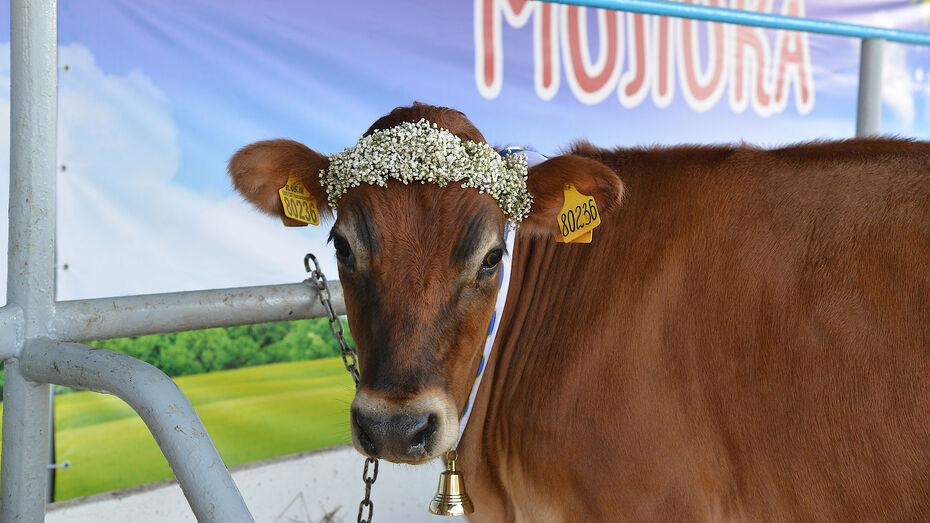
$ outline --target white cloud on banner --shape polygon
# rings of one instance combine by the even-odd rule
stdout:
[[[930,93],[930,79],[924,75],[922,69],[914,67],[914,63],[920,63],[927,55],[921,55],[925,48],[914,45],[885,42],[883,46],[882,99],[885,115],[883,129],[887,132],[887,127],[893,127],[896,133],[913,134],[918,131],[917,124],[918,102]],[[833,93],[856,92],[858,87],[861,44],[861,40],[854,38],[832,39],[821,44],[821,55],[829,60],[814,63],[814,72],[818,93],[824,94],[823,99],[829,98]],[[905,6],[884,10],[863,9],[847,14],[840,9],[835,20],[847,23],[891,29],[901,29],[930,13],[930,3]]]
[[[912,127],[916,118],[915,95],[921,91],[920,87],[912,80],[912,73],[907,63],[907,47],[898,43],[885,42],[883,48],[882,101],[902,122],[908,128]],[[880,11],[871,18],[871,25],[892,29],[900,25],[896,21],[896,12]],[[906,11],[902,9],[897,11]]]
[[[249,285],[295,282],[305,278],[301,260],[307,249],[319,253],[330,279],[337,276],[330,248],[325,246],[326,226],[309,230],[285,228],[276,220],[259,214],[237,197],[211,198],[171,182],[181,158],[169,99],[138,69],[121,76],[102,72],[88,49],[77,44],[59,48],[61,70],[59,93],[59,164],[64,167],[58,174],[58,296],[60,300]],[[0,65],[0,118],[9,119],[9,64]],[[9,127],[0,125],[1,165],[9,166]],[[0,180],[0,197],[7,198],[9,167],[5,167]],[[225,177],[225,165],[203,175]],[[7,241],[0,246],[0,259],[6,259]],[[5,296],[6,264],[2,263],[2,286]],[[9,43],[0,49],[3,56],[9,57]]]

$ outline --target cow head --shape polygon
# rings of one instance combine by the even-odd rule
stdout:
[[[336,253],[351,331],[357,344],[361,378],[351,409],[351,429],[354,446],[364,454],[397,462],[420,463],[443,454],[456,442],[461,414],[474,380],[495,301],[501,260],[505,255],[505,216],[497,202],[487,194],[453,183],[442,187],[429,183],[405,184],[392,179],[384,187],[363,184],[348,191],[338,202],[338,216],[329,234]],[[238,151],[230,161],[229,171],[236,189],[266,214],[284,214],[277,192],[294,173],[315,197],[323,217],[333,215],[318,174],[330,164],[328,158],[294,141],[274,140],[255,143]],[[558,156],[530,169],[527,187],[534,200],[530,214],[522,223],[519,233],[546,236],[556,235],[556,217],[562,205],[564,183],[572,183],[583,193],[594,196],[603,214],[619,201],[623,187],[615,172],[595,160],[579,156]],[[417,104],[396,109],[374,123],[365,134],[425,118],[464,140],[485,143],[483,136],[461,112],[446,108]]]

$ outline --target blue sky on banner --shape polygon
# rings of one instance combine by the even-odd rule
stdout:
[[[327,228],[290,229],[253,211],[232,193],[224,171],[227,159],[238,148],[257,139],[291,137],[327,154],[351,145],[374,119],[396,106],[415,100],[453,106],[467,113],[493,145],[525,144],[550,155],[579,137],[604,146],[662,143],[747,141],[769,145],[853,134],[859,42],[852,39],[734,28],[553,6],[546,8],[520,0],[280,2],[178,0],[104,0],[59,3],[60,55],[59,237],[60,299],[297,281],[304,277],[300,259],[307,249],[322,253],[328,275],[336,277],[331,248],[324,245]],[[922,138],[930,137],[930,49],[888,44],[885,61],[883,131]],[[926,32],[930,6],[911,0],[706,0],[713,4]],[[1,22],[0,118],[9,113],[8,20]],[[489,87],[483,76],[489,63],[499,82]],[[768,65],[760,89],[754,64]],[[3,167],[0,196],[6,198],[8,172]],[[782,77],[771,72],[779,62],[789,64]],[[3,148],[0,165],[8,166],[8,148]],[[746,74],[738,81],[738,62]],[[736,56],[755,57],[739,63]]]

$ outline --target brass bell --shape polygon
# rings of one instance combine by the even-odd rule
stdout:
[[[441,473],[438,486],[437,492],[430,504],[429,511],[433,514],[443,516],[461,516],[473,513],[474,509],[465,489],[463,477],[455,468],[455,451],[451,451],[447,458],[447,470]]]

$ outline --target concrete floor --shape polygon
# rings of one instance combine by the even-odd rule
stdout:
[[[256,521],[260,523],[313,523],[325,521],[356,522],[359,501],[364,493],[364,484],[361,478],[364,459],[351,446],[346,445],[291,455],[232,468],[233,477]],[[177,483],[172,480],[55,503],[49,506],[46,523],[152,522],[192,522],[196,521]],[[427,508],[435,490],[442,467],[437,461],[417,467],[381,462],[378,478],[372,489],[375,522],[437,522],[448,519],[430,515]]]

